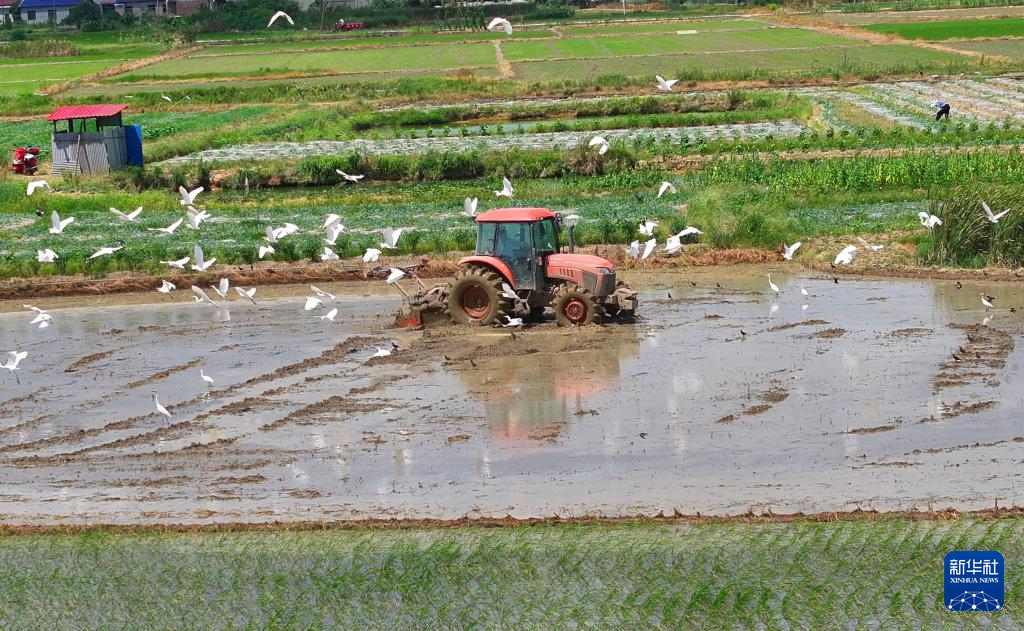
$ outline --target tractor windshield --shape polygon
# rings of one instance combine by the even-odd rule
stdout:
[[[497,223],[489,222],[480,222],[478,225],[478,236],[476,250],[476,255],[494,255],[496,251],[495,247]]]
[[[559,248],[557,231],[554,219],[544,219],[534,223],[533,236],[534,246],[537,254],[550,254],[557,253]]]

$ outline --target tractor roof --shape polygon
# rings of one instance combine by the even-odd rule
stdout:
[[[481,214],[476,217],[477,222],[516,222],[535,221],[543,219],[556,217],[555,213],[543,208],[508,208],[506,209],[496,209]]]

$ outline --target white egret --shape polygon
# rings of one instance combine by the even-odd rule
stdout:
[[[334,223],[325,228],[326,235],[325,242],[330,245],[335,245],[338,237],[346,229],[341,223]]]
[[[205,190],[202,186],[192,190],[187,190],[184,186],[179,186],[180,202],[181,205],[189,206],[194,204],[197,196]]]
[[[802,295],[806,297],[810,295],[802,283],[800,287],[801,293]]]
[[[319,288],[316,286],[311,285],[310,288],[314,293],[317,296],[321,298],[327,298],[331,300],[336,300],[336,296]]]
[[[660,186],[657,197],[658,198],[662,197],[666,192],[673,194],[675,194],[677,191],[676,187],[668,181],[663,181]]]
[[[152,397],[155,408],[158,413],[167,417],[167,418],[171,418],[171,414],[159,401],[157,391],[152,391]]]
[[[173,103],[173,101],[171,97],[166,95],[161,95],[161,98],[169,103]]]
[[[772,282],[770,273],[767,276],[770,289],[776,294],[780,294],[780,289],[777,285]]]
[[[478,198],[471,198],[467,197],[464,201],[464,209],[463,214],[471,218],[475,216],[477,210],[478,202]]]
[[[363,262],[366,263],[377,262],[381,254],[380,250],[373,248],[367,248],[362,258]]]
[[[226,277],[222,277],[219,282],[217,286],[211,285],[211,289],[213,289],[221,298],[226,300],[228,296],[230,285],[230,280]]]
[[[256,301],[254,299],[257,289],[256,287],[247,290],[241,287],[234,287],[235,291],[242,297],[247,299],[254,305],[256,305]]]
[[[109,208],[109,211],[117,217],[126,222],[136,223],[136,220],[143,210],[142,205],[129,213],[125,213],[113,207]]]
[[[702,235],[704,233],[702,231],[692,226],[688,226],[674,236],[678,239],[694,234],[698,235]]]
[[[104,256],[111,255],[123,249],[125,247],[123,245],[115,247],[110,247],[108,246],[99,248],[98,250],[88,257],[88,259],[92,259]]]
[[[28,353],[24,351],[9,351],[8,354],[9,358],[7,362],[0,367],[6,369],[10,372],[13,372],[19,369],[19,365],[28,355]]]
[[[166,280],[161,280],[161,287],[156,290],[161,293],[168,294],[172,291],[176,289],[176,285]]]
[[[381,357],[385,357],[391,355],[391,351],[387,349],[380,348],[378,347],[375,353],[371,355],[370,359]]]
[[[162,264],[168,265],[170,267],[183,270],[186,264],[190,261],[190,257],[185,257],[179,260],[163,261],[158,261]]]
[[[197,244],[194,248],[193,258],[194,260],[191,269],[198,272],[204,272],[212,266],[216,262],[216,258],[211,258],[209,261],[205,260],[204,253],[202,247]]]
[[[210,214],[205,211],[199,211],[190,206],[187,212],[187,224],[190,229],[199,230],[202,223],[210,218]]]
[[[322,305],[323,303],[321,299],[316,297],[307,297],[305,301],[304,308],[305,311],[310,311]]]
[[[204,382],[210,386],[213,386],[215,382],[214,382],[213,378],[205,374],[204,370],[200,368],[200,374],[201,378]]]
[[[637,259],[640,255],[640,244],[638,240],[634,240],[629,247],[624,248],[625,253],[632,258]]]
[[[801,247],[802,243],[800,242],[796,242],[791,245],[787,245],[783,243],[784,252],[783,253],[783,258],[788,261],[792,260],[796,251]]]
[[[640,224],[638,229],[640,234],[644,236],[653,236],[653,231],[660,223],[656,221],[646,220]]]
[[[62,220],[56,210],[51,213],[51,227],[48,232],[51,234],[61,234],[66,227],[75,221],[75,217],[69,217],[66,219]]]
[[[176,230],[180,227],[184,220],[183,219],[179,219],[165,228],[148,228],[145,230],[152,232],[158,232],[164,234],[168,236],[172,236]]]
[[[994,301],[997,299],[984,293],[981,293],[981,301],[983,305],[986,309],[990,309],[994,308]]]
[[[993,224],[997,224],[1001,218],[1011,211],[1008,209],[998,214],[994,214],[989,206],[983,200],[981,203],[985,211],[987,219]]]
[[[503,177],[502,185],[502,189],[494,191],[494,194],[498,197],[503,197],[512,198],[514,195],[514,190],[513,186],[511,182],[507,177]]]
[[[258,249],[258,258],[262,260],[267,254],[276,254],[275,250],[272,246],[266,245],[260,245]]]
[[[44,180],[36,180],[28,182],[26,191],[26,195],[29,196],[33,195],[36,190],[41,189],[49,189],[51,188],[48,182]]]
[[[275,229],[274,233],[277,239],[279,240],[291,235],[296,234],[299,232],[298,226],[292,223],[286,222],[283,227]]]
[[[599,146],[598,153],[600,155],[604,155],[608,151],[609,147],[609,143],[604,137],[600,136],[595,136],[589,141],[588,146],[591,147]]]
[[[852,263],[858,250],[857,246],[848,246],[841,250],[834,260],[833,265],[848,265]]]
[[[657,86],[659,90],[667,92],[672,91],[673,85],[679,80],[666,80],[660,76],[656,75]]]
[[[294,26],[294,21],[288,14],[283,11],[276,11],[270,19],[266,28],[270,28],[278,19],[283,17],[290,25]]]
[[[336,317],[338,313],[338,308],[332,308],[327,314],[320,316],[316,316],[321,320],[328,320],[334,322]]]
[[[667,238],[664,250],[665,254],[669,255],[673,255],[678,253],[682,250],[683,246],[678,236],[673,235]]]
[[[398,241],[405,228],[401,228],[393,229],[389,228],[385,228],[383,234],[383,241],[379,245],[385,249],[396,249]]]
[[[339,260],[339,256],[330,248],[325,245],[323,253],[320,256],[321,261]]]
[[[514,289],[506,282],[501,282],[502,290],[502,296],[509,299],[516,299],[517,295]]]
[[[214,306],[217,306],[203,289],[197,286],[191,285],[191,290],[194,294],[195,302],[204,302]]]
[[[277,243],[278,238],[277,231],[271,226],[267,226],[265,229],[265,236],[262,238],[272,244]]]
[[[36,315],[30,323],[32,325],[39,325],[38,328],[42,329],[48,327],[52,321],[52,317],[46,310],[27,304],[22,306],[36,313]]]
[[[402,270],[397,268],[391,268],[390,273],[386,280],[387,284],[394,284],[407,274]]]
[[[341,218],[338,214],[330,213],[326,218],[322,226],[322,229],[326,229],[329,226],[336,223],[340,223]]]
[[[862,237],[858,237],[858,241],[868,250],[872,252],[877,252],[883,250],[886,246],[881,244],[875,245],[871,244]]]
[[[657,244],[657,239],[653,238],[646,242],[644,248],[643,252],[640,257],[642,259],[647,259],[653,252]]]
[[[504,31],[508,35],[513,35],[513,28],[510,21],[501,17],[495,17],[487,24],[486,30],[494,32],[500,30]]]
[[[520,317],[512,318],[512,317],[505,315],[507,322],[501,326],[508,327],[520,327],[524,325],[524,320]]]
[[[336,173],[342,177],[346,181],[354,183],[357,183],[365,177],[364,175],[351,175],[344,172],[336,168]]]
[[[936,216],[921,210],[918,215],[921,225],[930,229],[931,229],[938,225],[943,225],[942,220]]]
[[[37,250],[37,261],[41,263],[53,263],[59,257],[53,250],[48,248],[41,250]]]

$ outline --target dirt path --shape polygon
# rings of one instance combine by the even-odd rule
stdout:
[[[494,41],[494,47],[496,55],[497,65],[501,78],[515,78],[515,73],[512,64],[506,60],[503,54],[500,41]]]
[[[84,83],[97,81],[136,70],[164,61],[188,55],[200,50],[204,47],[200,45],[186,48],[175,49],[162,54],[133,61],[89,75],[47,87],[40,92],[53,97]]]

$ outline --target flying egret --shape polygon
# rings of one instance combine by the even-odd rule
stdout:
[[[668,181],[663,181],[660,186],[657,197],[658,199],[662,196],[667,192],[673,194],[675,194],[677,191],[676,187]]]
[[[339,256],[329,247],[325,246],[324,251],[320,256],[321,261],[339,260]]]
[[[386,280],[387,284],[394,284],[407,274],[402,270],[397,268],[391,268],[390,273]]]
[[[514,300],[518,297],[514,289],[506,282],[502,282],[501,285],[502,289],[501,293],[503,297]]]
[[[660,223],[656,221],[646,220],[640,224],[638,229],[640,234],[644,236],[653,236],[653,231]]]
[[[325,229],[326,234],[325,238],[325,242],[330,245],[335,245],[338,237],[346,229],[341,223],[333,223]]]
[[[6,369],[10,372],[13,372],[19,369],[19,363],[28,356],[28,353],[24,351],[9,351],[8,354],[9,358],[7,362],[0,367]]]
[[[321,229],[326,229],[333,224],[340,223],[341,218],[338,214],[331,213],[326,217]]]
[[[214,381],[212,377],[206,375],[202,368],[200,370],[200,374],[201,378],[204,382],[210,386],[214,386]]]
[[[260,245],[258,251],[258,258],[262,259],[268,254],[276,254],[275,250],[272,246],[266,245]]]
[[[183,186],[179,186],[180,202],[181,205],[189,206],[194,204],[197,196],[205,190],[202,186],[192,190],[188,190]]]
[[[317,316],[321,321],[326,320],[330,320],[328,321],[334,322],[336,317],[338,313],[338,308],[333,308],[326,314],[321,316]]]
[[[211,289],[212,289],[223,299],[227,300],[229,291],[230,283],[229,279],[226,277],[222,277],[219,282],[217,286],[211,285]]]
[[[673,85],[679,80],[666,80],[660,76],[656,75],[657,86],[660,91],[671,92]]]
[[[792,260],[796,251],[801,247],[802,243],[800,242],[796,242],[791,245],[787,245],[783,243],[783,258],[788,261]]]
[[[336,296],[319,288],[316,286],[310,285],[310,289],[314,292],[315,295],[321,298],[327,298],[331,300],[336,300]]]
[[[357,183],[365,177],[364,175],[351,175],[344,172],[339,169],[336,169],[336,173],[342,177],[346,181],[354,183]]]
[[[40,329],[46,328],[52,323],[52,317],[46,310],[27,304],[22,306],[36,313],[36,315],[30,323],[32,325],[38,324]]]
[[[698,235],[702,235],[704,233],[696,227],[688,226],[674,236],[679,239],[694,234]]]
[[[272,244],[277,243],[278,238],[277,231],[271,226],[267,226],[265,229],[265,235],[263,238],[267,241]]]
[[[942,220],[936,216],[921,210],[918,215],[921,225],[930,229],[931,229],[938,225],[943,225]]]
[[[66,227],[75,221],[75,217],[69,217],[66,219],[62,220],[56,210],[51,213],[51,227],[48,232],[51,234],[61,234]]]
[[[377,262],[381,254],[380,250],[373,248],[367,248],[362,258],[363,262],[366,263]]]
[[[270,19],[266,28],[270,28],[278,19],[283,17],[290,25],[294,26],[294,21],[288,14],[283,11],[276,11]]]
[[[494,32],[502,29],[507,35],[513,35],[513,28],[511,22],[505,18],[495,17],[487,24],[486,30]]]
[[[304,308],[305,311],[310,311],[322,305],[323,303],[321,299],[316,297],[307,297],[305,301]]]
[[[168,236],[172,236],[174,233],[183,222],[183,219],[179,219],[165,228],[148,228],[145,230],[152,232],[156,232],[161,233]]]
[[[507,177],[503,177],[502,185],[502,189],[494,191],[494,194],[498,197],[503,197],[512,198],[514,195],[514,190],[513,186],[511,182]]]
[[[235,291],[241,296],[249,300],[253,305],[257,304],[254,299],[257,289],[256,287],[247,290],[241,287],[234,287]]]
[[[115,247],[110,247],[108,246],[99,248],[96,252],[89,256],[87,260],[90,260],[96,258],[113,254],[123,249],[125,247],[122,245]]]
[[[683,246],[678,236],[674,235],[667,238],[664,250],[666,255],[672,255],[676,254],[682,250]]]
[[[161,287],[156,290],[161,293],[168,294],[172,291],[176,289],[176,285],[166,280],[162,280]]]
[[[984,293],[981,293],[981,300],[982,304],[987,308],[985,309],[990,309],[994,308],[994,301],[997,299]]]
[[[205,260],[204,253],[202,247],[197,244],[194,248],[193,257],[194,261],[191,267],[192,270],[199,272],[204,272],[212,266],[216,262],[216,258],[211,258],[209,261]]]
[[[478,203],[478,198],[471,198],[467,197],[464,201],[464,209],[463,214],[471,218],[475,217],[477,209]]]
[[[873,252],[877,252],[883,250],[886,246],[881,244],[877,245],[871,244],[862,237],[858,237],[858,241],[864,245],[869,251]]]
[[[125,213],[113,207],[109,208],[109,211],[117,217],[126,222],[136,223],[136,220],[143,210],[142,205],[129,213]]]
[[[187,213],[187,224],[190,229],[199,230],[202,223],[210,218],[210,214],[205,211],[199,211],[190,206],[189,205]]]
[[[195,302],[204,302],[214,306],[216,305],[205,291],[201,288],[192,284],[191,290],[194,294]]]
[[[53,263],[59,257],[53,250],[48,248],[43,250],[37,250],[37,261],[41,263]]]
[[[26,190],[26,195],[29,196],[33,195],[36,190],[41,189],[49,189],[51,188],[48,182],[44,180],[36,180],[28,182]]]
[[[286,222],[283,227],[275,229],[274,233],[277,239],[279,240],[291,235],[299,233],[299,227],[292,223]]]
[[[161,98],[169,103],[173,103],[173,101],[171,97],[166,95],[161,95]]]
[[[841,250],[834,260],[833,265],[848,265],[852,263],[858,250],[857,246],[848,246]]]
[[[385,228],[383,234],[383,241],[379,245],[385,249],[396,249],[398,240],[405,229],[401,228],[393,229],[389,228]]]
[[[770,288],[775,294],[779,294],[780,293],[780,289],[777,285],[772,282],[770,273],[767,275],[768,279],[768,283]]]
[[[171,418],[170,412],[159,402],[158,395],[157,391],[152,391],[152,397],[155,408],[158,413],[167,417],[167,418]]]
[[[170,267],[183,270],[186,264],[189,262],[190,258],[189,257],[185,257],[179,260],[163,261],[158,261],[162,264],[168,265]]]
[[[501,326],[506,327],[520,327],[524,325],[523,318],[519,317],[513,318],[505,315],[507,322]]]
[[[800,287],[801,293],[802,295],[806,297],[810,295],[802,283]]]
[[[1011,211],[1009,210],[1005,210],[998,214],[994,214],[989,206],[983,200],[981,203],[985,211],[987,219],[993,224],[997,224],[1001,218]]]
[[[609,147],[609,143],[604,137],[600,136],[594,136],[589,142],[588,146],[591,147],[599,146],[598,153],[600,155],[604,155],[608,151]]]
[[[642,259],[647,259],[653,252],[657,244],[657,239],[653,238],[645,242],[644,250],[640,257]]]
[[[625,247],[624,250],[627,255],[634,259],[639,258],[640,254],[640,244],[638,240],[634,240],[629,247]]]
[[[391,355],[391,351],[387,349],[380,348],[378,347],[375,353],[371,355],[370,359],[381,357],[385,357]]]

